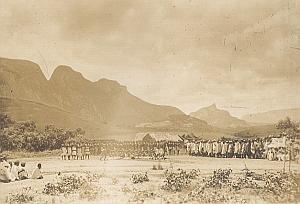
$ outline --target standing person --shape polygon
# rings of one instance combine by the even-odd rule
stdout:
[[[67,159],[69,160],[73,159],[71,158],[72,156],[72,148],[70,143],[67,143]]]
[[[237,158],[239,157],[239,152],[240,146],[239,148],[240,142],[237,140],[235,140],[234,147],[234,157]]]
[[[236,158],[237,158],[238,146],[237,142],[238,143],[237,139],[236,141],[235,139],[233,142],[233,157]]]
[[[250,147],[251,153],[251,158],[255,158],[255,145],[253,140],[251,143],[251,149]]]
[[[158,158],[159,154],[159,149],[158,144],[155,148],[154,155],[154,159],[156,160]]]
[[[225,143],[225,157],[228,158],[229,147],[229,143],[227,140]]]
[[[201,156],[202,156],[203,153],[202,148],[203,150],[202,145],[203,144],[201,140],[200,139],[198,146],[198,155]]]
[[[233,157],[234,153],[234,145],[232,141],[230,141],[228,145],[228,157],[231,158]]]
[[[165,159],[164,150],[163,145],[162,143],[159,149],[159,158],[161,159]]]
[[[217,155],[218,149],[217,151],[218,146],[217,141],[214,140],[213,143],[213,157],[217,157]]]
[[[164,155],[170,155],[169,152],[170,147],[168,146],[171,146],[167,144],[170,142],[166,142],[164,148],[165,146],[164,151]]]
[[[196,145],[194,140],[191,144],[191,155],[194,156],[195,156],[196,152]]]
[[[244,139],[241,144],[241,158],[246,158],[246,143]]]
[[[86,149],[86,143],[82,143],[81,149],[82,159],[85,160],[86,158],[85,147]]]
[[[217,144],[217,157],[221,157],[222,148],[222,144],[221,141],[218,141]]]
[[[213,153],[213,145],[211,140],[209,140],[208,143],[208,156],[211,157],[212,157]]]
[[[104,162],[107,158],[107,143],[103,143],[101,155],[101,161],[103,158]],[[122,157],[124,157],[124,153],[123,148],[122,146],[122,152],[123,150],[122,155],[123,153]],[[85,155],[84,150],[83,152],[82,150],[83,156],[84,159],[85,157]],[[84,147],[82,147],[83,150],[86,148]],[[123,147],[123,144],[122,145]]]
[[[222,151],[221,152],[222,158],[225,158],[226,156],[226,148],[225,141],[222,141],[221,145],[222,143]]]
[[[38,167],[34,170],[32,175],[32,179],[43,179],[42,170],[41,169],[42,167],[40,163],[36,166]]]
[[[191,142],[189,142],[186,144],[186,148],[188,155],[191,155]]]
[[[266,138],[264,138],[263,143],[263,158],[266,159],[267,157],[268,147],[268,143]]]
[[[252,157],[251,156],[251,141],[249,140],[247,140],[245,146],[245,156],[248,158]]]
[[[203,143],[203,156],[207,156],[208,152],[208,148],[207,141],[204,140]]]
[[[65,145],[66,144],[63,144],[61,149],[62,151],[61,158],[62,160],[66,160],[67,154],[67,149]]]
[[[72,158],[74,161],[77,157],[77,148],[75,143],[73,143],[72,146],[71,151],[72,149]]]
[[[169,142],[168,149],[168,155],[172,155],[172,151],[174,148],[174,144],[172,141],[170,144]]]
[[[82,160],[83,159],[82,156],[83,158],[82,151],[82,143],[79,143],[77,147],[77,160]]]
[[[172,148],[175,149],[177,156],[180,155],[180,143],[175,143],[175,147]]]
[[[261,151],[259,140],[257,139],[256,138],[254,142],[255,152],[255,158],[258,159],[260,158],[260,152],[261,154],[260,149]]]
[[[85,154],[87,159],[89,160],[90,158],[90,144],[87,144],[85,148]]]

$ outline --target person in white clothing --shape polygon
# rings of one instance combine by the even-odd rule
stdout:
[[[43,179],[42,170],[41,171],[41,166],[40,162],[37,166],[37,167],[34,171],[32,175],[32,179]]]
[[[20,170],[19,163],[20,165],[19,161],[15,161],[12,166],[11,169],[11,173],[10,171],[11,175],[11,181],[15,181],[19,180],[19,178],[18,174]]]

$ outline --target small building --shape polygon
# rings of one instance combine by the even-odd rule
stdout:
[[[164,141],[177,142],[181,142],[183,141],[181,137],[178,135],[181,135],[185,133],[175,132],[147,132],[145,133],[137,133],[135,139],[135,141],[153,142]]]

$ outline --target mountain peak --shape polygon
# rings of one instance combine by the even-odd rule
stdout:
[[[14,59],[4,58],[0,57],[0,69],[3,69],[14,73],[18,73],[22,75],[26,74],[37,74],[44,77],[44,76],[41,69],[38,64],[28,60]]]
[[[213,104],[207,107],[209,109],[218,109],[215,103],[213,103]]]
[[[218,127],[222,128],[233,127],[242,127],[247,126],[247,123],[246,122],[235,117],[231,116],[229,112],[225,110],[219,109],[217,108],[216,104],[215,104],[210,105],[210,106],[202,108],[197,111],[190,114],[190,115],[194,117],[205,121],[209,123],[208,124]]]
[[[76,71],[69,66],[63,65],[59,65],[54,71],[52,75],[51,76],[50,80],[55,80],[53,81],[60,80],[76,80],[80,80],[84,79],[84,78],[81,73]]]

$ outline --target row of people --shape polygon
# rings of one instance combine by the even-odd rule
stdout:
[[[130,142],[124,141],[122,142],[112,142],[100,143],[94,146],[96,156],[97,155],[100,155],[100,158],[106,159],[104,158],[109,157],[120,157],[122,158],[127,157],[132,158],[147,157],[155,159],[164,157],[167,155],[175,155],[180,153],[180,149],[182,148],[182,143],[169,141],[169,142],[164,141],[154,142],[156,141],[145,142],[141,141],[135,142]]]
[[[61,159],[64,160],[81,160],[90,159],[90,144],[78,143],[65,143],[67,144],[63,144],[61,150],[62,150]]]
[[[24,162],[14,161],[16,162],[7,162],[6,158],[1,158],[0,163],[0,181],[3,182],[10,182],[28,179],[30,178],[33,179],[42,179],[43,177],[41,168],[42,168],[41,164],[39,163],[30,176],[27,169],[26,168],[26,163]]]
[[[253,158],[257,159],[262,158],[266,158],[267,142],[266,140],[257,139],[253,140],[247,140],[233,140],[229,141],[215,140],[204,140],[194,141],[186,143],[186,150],[189,155],[198,156],[218,157],[229,158],[233,157],[238,158]]]

